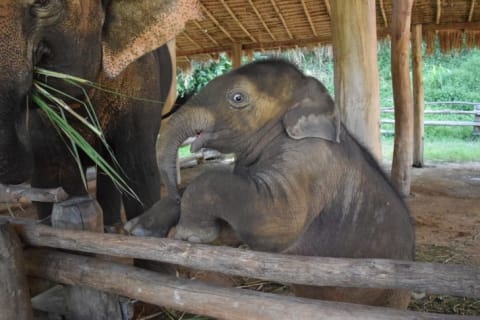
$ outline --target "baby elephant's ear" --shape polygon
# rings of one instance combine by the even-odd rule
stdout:
[[[285,129],[290,138],[297,140],[310,137],[319,138],[334,142],[340,142],[340,119],[335,107],[333,100],[326,89],[318,80],[309,77],[305,87],[300,91],[302,96],[297,98],[299,101],[284,115],[283,122]]]

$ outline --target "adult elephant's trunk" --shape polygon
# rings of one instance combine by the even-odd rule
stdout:
[[[166,184],[168,196],[176,200],[181,199],[177,188],[176,161],[179,147],[187,138],[204,135],[206,132],[210,132],[214,124],[214,117],[210,112],[202,108],[186,105],[172,116],[162,130],[158,147],[158,151],[160,155],[158,164],[162,180]]]

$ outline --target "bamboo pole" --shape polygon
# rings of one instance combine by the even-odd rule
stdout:
[[[413,159],[413,167],[424,167],[424,94],[423,71],[422,48],[422,25],[418,24],[414,26],[412,34],[412,60],[413,82],[414,115],[414,136]]]
[[[33,315],[28,286],[24,269],[24,264],[21,244],[11,225],[4,222],[0,222],[0,319],[7,320],[15,319],[20,320],[29,320],[33,319]]]
[[[254,320],[311,319],[347,320],[360,319],[385,319],[392,320],[415,319],[470,319],[471,317],[451,316],[440,314],[432,314],[373,307],[284,296],[250,290],[230,288],[224,288],[190,280],[178,279],[131,266],[112,263],[89,257],[57,252],[50,250],[31,250],[26,251],[27,263],[27,271],[31,275],[71,285],[86,286],[154,304],[187,312],[204,315],[221,319],[239,320],[248,319]]]
[[[395,115],[395,135],[394,150],[391,173],[392,181],[403,196],[407,196],[410,194],[411,178],[411,168],[413,160],[413,99],[409,73],[409,59],[411,12],[413,4],[413,0],[393,1],[392,33],[391,42],[392,48],[391,53],[392,75]]]
[[[102,234],[69,230],[61,230],[42,225],[16,225],[23,241],[30,245],[72,250],[107,255],[151,260],[180,265],[192,268],[272,281],[309,285],[378,288],[405,289],[432,293],[456,295],[480,298],[480,268],[466,265],[451,265],[375,259],[356,259],[295,256],[244,250],[226,247],[195,244],[171,239],[146,237],[139,238],[112,234]]]

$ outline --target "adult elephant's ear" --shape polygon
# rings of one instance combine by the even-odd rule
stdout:
[[[106,75],[110,77],[115,77],[127,66],[139,57],[159,47],[175,37],[184,27],[189,20],[201,17],[198,0],[111,0],[106,10],[103,47],[103,68]]]
[[[286,113],[283,118],[283,123],[286,131],[290,138],[295,139],[301,139],[309,137],[319,138],[334,142],[340,142],[340,119],[333,100],[324,86],[317,80],[311,77],[307,77],[304,85],[298,92],[298,102],[293,105]]]

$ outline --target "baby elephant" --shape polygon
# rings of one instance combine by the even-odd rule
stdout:
[[[162,236],[179,217],[175,237],[195,242],[210,243],[219,236],[222,225],[228,224],[238,239],[255,250],[314,256],[361,258],[380,258],[412,260],[414,256],[414,230],[408,209],[375,160],[349,133],[341,123],[333,101],[326,89],[318,80],[305,75],[290,63],[280,60],[267,60],[249,64],[213,80],[174,115],[165,128],[160,144],[160,170],[169,194],[152,211],[127,225],[133,234],[154,234]],[[193,151],[206,147],[237,155],[233,171],[209,170],[193,180],[181,195],[177,189],[176,162],[177,148],[190,136],[197,136],[191,147]],[[405,308],[409,300],[409,292],[395,290],[313,287],[298,286],[293,288],[298,295],[324,299]]]

